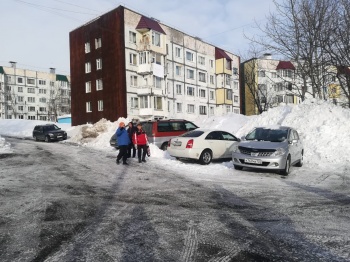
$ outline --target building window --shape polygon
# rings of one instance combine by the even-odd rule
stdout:
[[[177,95],[181,95],[182,93],[182,86],[180,84],[176,84],[176,93]]]
[[[187,107],[187,113],[194,113],[195,111],[195,106],[192,104],[188,104]]]
[[[206,97],[206,90],[202,89],[199,89],[199,97],[204,98]]]
[[[209,61],[209,63],[211,68],[214,68],[214,62],[211,58]]]
[[[136,58],[137,60],[137,55],[132,53],[130,53],[129,56],[129,61],[131,65],[137,65],[137,63]]]
[[[207,113],[206,109],[208,108],[205,106],[201,106],[200,104],[199,109],[199,114],[202,115],[206,115]]]
[[[91,91],[91,81],[87,81],[89,82],[85,82],[85,85],[86,93],[90,93]]]
[[[181,66],[176,65],[175,70],[176,68],[176,74],[177,76],[181,76]]]
[[[46,94],[46,89],[39,89],[39,94]]]
[[[131,108],[133,108],[137,109],[138,107],[138,98],[136,97],[131,97]]]
[[[35,106],[29,106],[28,108],[28,112],[35,112]],[[34,117],[34,119],[35,119],[35,118]]]
[[[238,75],[238,68],[233,67],[232,70],[232,74],[234,75]]]
[[[232,70],[231,63],[232,61],[228,59],[226,59],[226,69],[230,71]]]
[[[35,120],[35,116],[28,116],[28,120]],[[35,110],[34,109],[34,111],[35,111]]]
[[[192,52],[186,51],[186,60],[194,62],[192,61],[194,60],[193,57],[193,53]]]
[[[162,110],[162,97],[154,97],[154,109],[161,110]]]
[[[187,78],[190,79],[194,79],[194,70],[190,69],[187,69]]]
[[[206,82],[206,74],[202,72],[199,72],[199,81],[204,82]]]
[[[214,75],[210,75],[210,84],[214,84]]]
[[[152,44],[155,46],[161,47],[159,46],[161,46],[160,39],[160,34],[157,32],[153,31],[152,34]]]
[[[214,100],[214,91],[211,91],[209,92],[210,96],[210,100]]]
[[[234,102],[237,103],[238,103],[238,96],[235,95],[234,98]]]
[[[18,85],[19,84],[23,84],[23,78],[22,77],[18,77],[17,80]]]
[[[259,70],[258,73],[258,77],[265,77],[266,73],[265,75],[265,70]]]
[[[85,65],[85,73],[90,73],[91,71],[91,63],[90,62],[86,62]]]
[[[98,111],[103,111],[103,100],[98,100]]]
[[[240,110],[235,108],[234,109],[234,113],[236,114],[240,114]]]
[[[46,85],[46,80],[38,80],[39,85]]]
[[[44,97],[40,98],[39,97],[39,102],[44,103],[46,103],[47,99],[46,101],[46,98],[42,98]]]
[[[154,87],[159,88],[163,87],[161,85],[161,78],[156,76],[155,76],[153,78],[153,83]]]
[[[226,75],[226,85],[229,85],[229,87],[231,83],[231,79],[230,75]]]
[[[205,57],[201,56],[198,56],[198,63],[201,65],[205,65]]]
[[[23,102],[24,101],[24,97],[22,96],[18,96],[17,98],[18,102]]]
[[[147,64],[147,62],[148,52],[140,52],[139,54],[139,58],[140,64]]]
[[[90,48],[90,44],[91,43],[87,42],[85,44],[85,53],[90,53],[91,49]]]
[[[33,88],[27,88],[27,93],[35,93],[35,89]]]
[[[35,79],[33,78],[27,78],[27,84],[31,85],[35,85]]]
[[[237,81],[234,81],[233,84],[233,88],[236,90],[238,90],[238,85],[239,85]]]
[[[293,71],[291,70],[283,70],[283,77],[287,77],[292,78],[293,76]]]
[[[188,86],[187,89],[187,95],[190,96],[195,96],[195,87]]]
[[[211,106],[209,109],[209,113],[210,115],[214,115],[214,107]]]
[[[39,111],[42,112],[46,112],[46,107],[39,107]]]
[[[131,31],[129,31],[129,42],[132,43],[136,44],[136,33]]]
[[[101,48],[102,46],[102,42],[101,38],[96,38],[95,41],[95,49]]]
[[[96,90],[103,90],[103,83],[102,79],[96,79]]]
[[[18,92],[23,92],[23,87],[22,86],[18,86],[17,90],[18,88]]]
[[[232,90],[227,90],[226,95],[226,99],[228,100],[232,100]]]
[[[231,111],[231,106],[226,106],[226,113],[230,113]]]
[[[137,76],[131,75],[130,78],[130,85],[133,86],[137,87]]]
[[[277,73],[275,72],[271,72],[271,77],[273,78],[277,78]]]
[[[175,47],[175,56],[179,58],[181,57],[181,48],[177,47]]]
[[[148,108],[148,97],[146,96],[141,96],[140,99],[140,108]]]
[[[182,111],[182,103],[176,103],[176,107],[177,113],[181,113]]]
[[[96,68],[97,70],[101,70],[102,68],[102,60],[103,59],[100,58],[96,59]]]
[[[18,106],[18,110],[21,111],[23,111],[24,107],[25,106]]]
[[[35,97],[28,97],[27,99],[28,103],[35,103]]]
[[[92,112],[91,102],[86,102],[86,112]]]
[[[290,104],[294,103],[294,96],[292,95],[286,95],[285,98],[285,102],[288,103],[292,103]]]

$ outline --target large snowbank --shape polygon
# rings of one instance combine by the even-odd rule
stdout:
[[[304,144],[305,152],[305,165],[310,167],[333,166],[350,166],[350,140],[349,136],[350,124],[350,110],[339,107],[325,101],[312,100],[308,100],[299,105],[286,105],[271,109],[261,115],[249,117],[237,114],[228,114],[225,116],[208,118],[202,121],[194,121],[199,127],[221,129],[231,132],[240,138],[256,126],[278,125],[282,125],[294,127],[299,132]],[[72,127],[68,124],[62,124],[56,123],[58,126],[67,131],[69,138],[66,142],[76,143],[83,146],[92,147],[101,150],[116,150],[109,146],[110,137],[113,135],[120,121],[128,123],[129,119],[121,118],[117,121],[113,122],[103,119],[93,125],[84,125]],[[36,124],[43,123],[42,121],[18,120],[0,120],[0,135],[27,138],[31,138],[33,128]],[[171,158],[167,153],[160,150],[155,146],[151,145],[151,151],[152,157],[169,159]],[[9,144],[2,138],[0,140],[0,150],[10,150]]]

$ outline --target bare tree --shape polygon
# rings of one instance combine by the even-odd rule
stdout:
[[[257,25],[262,32],[264,36],[256,37],[248,37],[251,41],[260,45],[266,50],[274,53],[293,62],[297,69],[295,73],[302,80],[297,89],[300,90],[297,94],[303,101],[308,90],[306,87],[311,86],[310,94],[314,97],[323,98],[325,82],[324,74],[329,63],[329,56],[324,50],[325,43],[329,38],[329,32],[330,30],[328,25],[337,8],[337,0],[285,0],[281,1],[273,0],[276,7],[276,12],[268,15],[266,24],[262,26]]]

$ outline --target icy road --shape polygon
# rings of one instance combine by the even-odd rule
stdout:
[[[115,165],[115,152],[105,152],[62,143],[47,143],[7,138],[15,153],[0,155],[0,261],[138,261],[339,261],[350,261],[350,207],[349,182],[345,177],[343,183],[320,185],[322,180],[332,174],[319,174],[318,179],[303,183],[291,176],[283,178],[277,174],[230,170],[231,175],[209,174],[203,179],[152,161],[140,165],[134,158],[129,160],[130,166]],[[318,170],[294,169],[294,177],[307,175]]]

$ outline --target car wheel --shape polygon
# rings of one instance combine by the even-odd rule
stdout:
[[[234,165],[234,169],[238,170],[242,170],[244,168],[242,166]]]
[[[290,168],[290,162],[291,164],[290,156],[288,156],[286,161],[285,168],[280,171],[280,174],[286,176],[289,174]]]
[[[34,136],[35,141],[39,141],[38,137]]]
[[[164,143],[161,145],[161,150],[166,151],[168,146],[168,142]]]
[[[212,160],[212,154],[210,150],[206,149],[207,150],[204,150],[201,154],[199,159],[200,163],[204,165],[208,165]]]
[[[51,141],[49,136],[45,136],[45,142],[50,142]]]
[[[303,165],[303,151],[302,151],[300,160],[297,162],[295,166],[300,167],[304,166]]]

